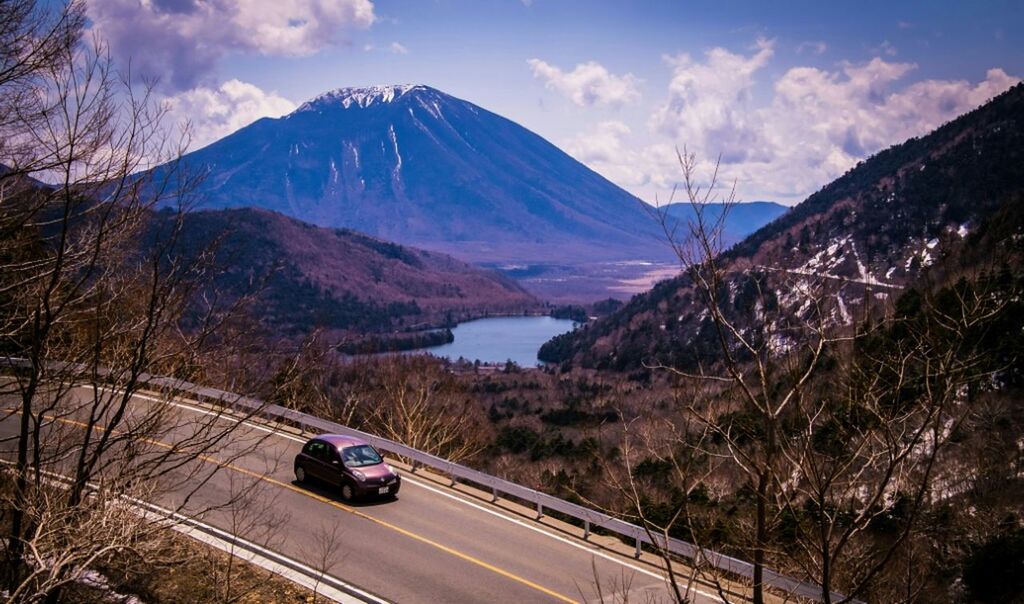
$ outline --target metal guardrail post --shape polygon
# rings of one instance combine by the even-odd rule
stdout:
[[[588,540],[591,532],[590,521],[589,519],[584,519],[584,532],[583,539]]]
[[[543,511],[543,506],[542,504],[539,500],[536,505],[537,511],[537,519],[538,519],[542,518],[544,514]]]
[[[634,558],[638,559],[641,557],[642,545],[641,537],[637,536],[636,538]]]

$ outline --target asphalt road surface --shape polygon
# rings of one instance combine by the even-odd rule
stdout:
[[[496,505],[463,489],[453,489],[438,481],[402,470],[403,484],[398,500],[347,504],[328,487],[295,483],[291,462],[307,437],[248,423],[240,425],[224,449],[195,463],[217,470],[189,501],[188,509],[203,510],[201,520],[301,561],[388,601],[462,603],[599,601],[597,583],[608,602],[613,593],[629,592],[629,601],[669,602],[666,581],[654,558],[637,560],[616,551],[629,552],[632,547],[604,547],[609,538],[580,539],[580,531],[533,520],[528,511],[511,505]],[[187,438],[190,421],[211,420],[206,409],[183,403],[180,424],[156,445],[170,446],[175,438]],[[18,415],[9,415],[0,422],[0,438],[17,434]],[[184,490],[160,494],[157,504],[173,508],[182,503]],[[695,586],[691,596],[695,602],[719,601],[707,586]],[[0,443],[0,455],[11,459],[11,441]],[[141,394],[134,401],[140,409],[152,404],[151,398]],[[241,504],[218,510],[220,503],[241,497]],[[77,427],[72,419],[64,419],[64,429]]]

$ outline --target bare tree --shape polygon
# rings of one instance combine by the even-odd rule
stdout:
[[[344,386],[331,389],[331,398],[340,402],[332,416],[337,417],[342,411],[355,427],[402,443],[414,448],[457,462],[470,458],[484,448],[480,431],[484,420],[482,411],[464,391],[461,385],[436,360],[426,357],[397,355],[355,362],[344,367],[335,377]]]
[[[9,594],[45,593],[45,601],[58,601],[62,587],[95,560],[132,546],[145,532],[139,522],[121,522],[131,535],[111,540],[108,549],[89,549],[73,520],[117,522],[121,500],[143,494],[180,510],[198,511],[225,503],[198,502],[195,496],[217,471],[254,449],[265,434],[241,434],[238,421],[223,421],[224,408],[198,414],[183,411],[172,402],[172,390],[141,401],[147,373],[186,374],[216,341],[214,335],[228,317],[237,316],[247,299],[219,300],[208,289],[212,250],[183,256],[180,246],[185,214],[195,181],[182,171],[168,170],[158,180],[136,174],[149,165],[181,156],[181,141],[169,143],[160,126],[163,111],[151,98],[149,89],[116,72],[101,40],[82,41],[82,3],[37,3],[33,0],[0,0],[0,105],[5,109],[0,124],[0,334],[0,353],[24,360],[3,383],[5,401],[17,401],[10,413],[18,429],[5,443],[4,455],[12,461],[8,527],[3,543],[4,580]],[[178,200],[177,212],[156,214],[153,208],[166,197]],[[54,474],[67,478],[56,491],[48,482]]]
[[[304,557],[307,561],[317,572],[316,581],[313,588],[313,594],[314,604],[318,596],[319,588],[325,576],[330,575],[338,565],[343,562],[347,554],[342,553],[343,543],[341,525],[337,523],[323,524],[313,540],[304,553]]]
[[[721,200],[725,209],[715,218],[705,208],[720,195],[717,163],[706,185],[698,182],[698,163],[694,153],[679,153],[684,193],[693,210],[695,219],[685,225],[687,233],[679,234],[679,225],[663,211],[655,212],[667,238],[681,262],[695,300],[705,314],[718,348],[717,362],[702,362],[693,370],[662,365],[656,361],[649,366],[669,370],[680,378],[708,383],[717,390],[725,388],[733,392],[739,417],[749,417],[757,432],[756,439],[736,424],[737,413],[724,413],[719,405],[691,404],[687,411],[715,435],[725,451],[750,482],[754,497],[753,540],[747,549],[753,565],[753,601],[758,604],[764,601],[764,571],[771,547],[772,505],[787,474],[782,446],[784,418],[804,398],[809,381],[819,369],[825,351],[836,339],[830,335],[822,307],[825,294],[820,284],[805,285],[801,296],[810,308],[803,316],[778,316],[770,318],[763,314],[770,307],[763,277],[749,273],[742,275],[754,288],[763,315],[742,326],[731,303],[731,287],[735,287],[736,270],[720,261],[724,226],[730,208],[735,202],[735,188],[730,189]]]
[[[845,361],[833,374],[840,378],[832,392],[820,392],[799,410],[796,437],[787,441],[784,453],[794,471],[791,489],[780,490],[786,497],[777,503],[790,519],[793,532],[789,556],[822,586],[823,601],[832,602],[831,587],[841,587],[849,596],[867,593],[881,576],[892,576],[892,562],[911,541],[920,516],[934,497],[944,497],[942,483],[937,481],[946,448],[972,414],[972,391],[978,393],[1003,368],[980,343],[978,335],[989,329],[993,319],[1006,309],[1007,299],[982,283],[980,288],[964,285],[945,290],[953,304],[943,305],[933,293],[926,294],[919,314],[891,317],[880,331],[858,338],[856,349],[843,356]],[[871,528],[892,515],[898,505],[899,515],[886,540],[870,539],[872,547],[864,548]],[[906,585],[899,599],[914,600],[913,575],[898,583]]]
[[[280,536],[279,529],[287,521],[287,516],[278,509],[276,492],[271,489],[268,484],[256,478],[231,473],[229,477],[229,490],[231,494],[222,509],[208,511],[210,515],[218,514],[226,516],[227,520],[225,526],[231,534],[240,537],[264,547],[268,547]],[[231,542],[228,552],[229,556],[220,581],[220,601],[225,604],[239,601],[247,595],[253,586],[249,586],[250,590],[239,589],[235,582],[237,566],[236,560],[236,544]],[[272,460],[272,465],[265,470],[269,473],[276,467],[279,460]]]
[[[68,585],[82,581],[93,573],[97,565],[115,555],[132,554],[141,557],[150,557],[162,542],[165,527],[135,510],[121,497],[126,494],[122,491],[115,495],[98,491],[74,507],[64,506],[65,492],[57,488],[34,489],[28,499],[28,511],[34,522],[34,529],[24,542],[26,572],[13,591],[6,594],[9,602],[43,602],[52,600],[52,595]],[[138,489],[132,495],[144,497],[148,494]]]
[[[655,214],[683,266],[687,290],[716,345],[712,354],[690,366],[667,365],[652,359],[647,366],[667,371],[690,389],[683,430],[672,431],[671,444],[647,442],[643,450],[679,470],[679,462],[697,459],[709,465],[672,472],[673,483],[688,492],[718,475],[735,476],[753,498],[749,542],[731,541],[753,562],[753,601],[765,601],[765,569],[771,564],[820,585],[820,600],[850,599],[877,592],[880,577],[892,575],[891,564],[910,543],[920,515],[935,492],[934,478],[945,446],[970,414],[969,395],[1001,370],[979,343],[980,336],[1006,308],[1006,299],[984,287],[959,286],[946,290],[941,305],[936,294],[926,291],[918,313],[911,317],[883,313],[877,321],[848,327],[832,319],[840,286],[833,280],[756,266],[723,256],[723,229],[735,192],[727,189],[722,198],[726,210],[713,216],[706,209],[719,195],[717,165],[705,184],[698,181],[696,156],[680,153],[684,192],[696,218],[682,226],[662,210]],[[683,502],[667,522],[652,522],[644,508],[651,488],[640,486],[630,470],[618,489],[626,495],[635,518],[653,531],[679,527],[700,546],[699,517]],[[882,519],[891,517],[898,506],[900,517],[892,534],[881,537],[872,530]],[[741,291],[752,293],[744,305],[737,302]],[[913,599],[914,589],[908,582],[903,597]],[[742,514],[731,522],[744,522]]]
[[[666,582],[672,601],[682,604],[690,602],[695,581],[707,574],[714,578],[714,572],[704,568],[699,549],[685,567],[667,544],[680,530],[691,535],[691,540],[700,544],[694,524],[696,515],[690,510],[688,503],[695,490],[702,488],[720,465],[701,452],[702,440],[708,436],[708,430],[695,429],[689,417],[685,415],[676,422],[675,418],[669,418],[635,429],[628,424],[623,427],[621,451],[623,473],[607,468],[605,472],[613,489],[622,495],[628,503],[627,510],[619,515],[643,528],[665,570]],[[664,485],[671,485],[675,491],[674,495],[679,504],[662,515],[651,509],[652,494]],[[644,462],[658,469],[659,475],[655,478],[639,468]]]
[[[324,342],[320,333],[314,332],[306,337],[292,354],[282,355],[267,390],[268,399],[285,407],[300,410],[318,417],[328,417],[345,425],[353,425],[357,422],[363,396],[352,390],[339,390],[336,386],[345,372],[341,361],[334,348]]]

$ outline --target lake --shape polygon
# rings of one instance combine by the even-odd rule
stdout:
[[[455,340],[451,343],[420,350],[439,356],[456,360],[461,357],[471,361],[478,360],[484,363],[504,363],[509,359],[523,367],[533,367],[538,364],[537,353],[541,345],[555,336],[573,330],[574,322],[570,320],[531,316],[514,316],[479,319],[459,324],[452,329]]]

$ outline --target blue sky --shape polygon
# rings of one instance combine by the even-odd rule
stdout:
[[[89,0],[90,16],[121,62],[131,57],[134,70],[158,78],[174,119],[191,119],[197,145],[205,144],[259,117],[286,113],[299,103],[328,89],[384,83],[424,83],[478,104],[530,128],[645,200],[665,200],[678,175],[672,155],[681,144],[709,159],[722,154],[724,175],[736,183],[739,197],[795,203],[872,152],[922,133],[1000,93],[1024,75],[1024,2],[716,2],[529,0]]]

